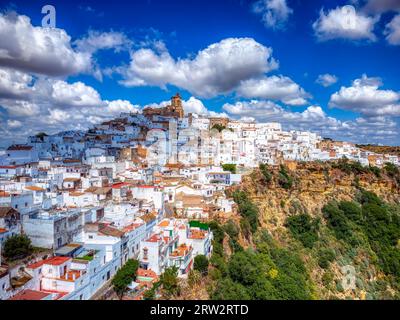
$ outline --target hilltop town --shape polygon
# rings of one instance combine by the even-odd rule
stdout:
[[[27,256],[0,258],[0,299],[45,300],[83,300],[107,297],[112,279],[132,259],[139,261],[136,276],[124,294],[123,299],[142,299],[168,268],[176,266],[178,278],[187,278],[197,256],[212,257],[214,234],[208,224],[213,219],[227,219],[237,211],[237,204],[226,190],[242,182],[243,177],[262,164],[272,167],[283,166],[294,170],[297,162],[336,161],[344,158],[357,162],[362,166],[380,168],[389,163],[395,166],[400,166],[400,156],[393,154],[381,154],[358,147],[352,143],[325,139],[312,132],[284,131],[279,123],[259,123],[198,115],[193,113],[185,114],[180,95],[176,94],[165,108],[147,108],[135,114],[122,114],[119,118],[101,123],[85,131],[70,131],[53,134],[39,133],[28,138],[26,144],[10,145],[0,156],[0,248],[10,239],[22,234],[29,238],[35,251]]]

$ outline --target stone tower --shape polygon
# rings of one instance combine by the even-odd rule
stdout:
[[[171,100],[170,111],[178,114],[179,118],[183,118],[184,116],[184,110],[182,105],[182,101],[181,97],[179,93],[176,94],[176,95],[171,98]]]

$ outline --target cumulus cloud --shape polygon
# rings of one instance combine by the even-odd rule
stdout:
[[[369,17],[360,12],[358,12],[351,6],[345,6],[341,7],[338,7],[326,13],[322,8],[319,17],[313,24],[313,28],[316,36],[320,41],[325,41],[335,39],[362,40],[376,41],[376,37],[373,32],[375,25],[379,20],[379,17]]]
[[[362,78],[354,80],[351,87],[343,87],[337,92],[332,95],[330,99],[329,106],[360,113],[367,116],[400,116],[400,93],[390,90],[381,90],[379,89],[383,84],[380,78],[370,78],[364,74]]]
[[[74,43],[76,47],[79,52],[88,52],[92,54],[99,50],[113,49],[114,51],[118,52],[122,50],[128,50],[132,42],[127,37],[124,33],[112,31],[108,32],[101,32],[94,30],[89,30],[88,35],[83,38],[76,40]]]
[[[64,76],[84,72],[88,72],[91,68],[91,57],[89,53],[75,51],[71,46],[71,38],[64,30],[55,28],[49,28],[35,27],[32,25],[29,17],[12,13],[4,14],[0,12],[0,66],[10,67],[21,71],[47,75],[52,76]]]
[[[278,105],[270,101],[262,100],[254,100],[250,101],[244,101],[233,104],[226,103],[223,108],[230,116],[243,120],[256,120],[260,122],[280,122],[285,130],[299,130],[315,132],[325,137],[331,137],[340,140],[352,141],[361,143],[382,142],[390,143],[399,136],[396,122],[386,117],[372,117],[364,118],[360,117],[353,121],[342,121],[327,115],[320,106],[310,106],[302,112],[293,112]]]
[[[327,74],[320,74],[315,82],[325,87],[328,87],[334,84],[338,81],[338,79],[335,75]]]
[[[264,99],[279,100],[288,105],[303,105],[307,103],[307,98],[311,97],[299,85],[289,78],[284,76],[274,76],[251,79],[243,81],[237,89],[237,95],[248,98],[259,98]]]
[[[233,91],[243,80],[250,79],[261,75],[278,67],[278,63],[272,58],[272,49],[264,46],[249,38],[229,38],[213,44],[198,52],[194,58],[174,59],[165,49],[160,52],[156,52],[151,49],[141,49],[131,53],[131,62],[128,68],[120,68],[120,72],[124,78],[122,84],[129,87],[142,86],[156,86],[164,88],[168,85],[173,85],[187,90],[193,94],[203,97],[212,97]]]
[[[65,81],[46,78],[34,79],[20,72],[0,68],[0,108],[5,111],[8,119],[2,125],[10,130],[23,127],[24,129],[14,133],[11,138],[22,137],[40,131],[45,131],[49,133],[54,133],[65,130],[83,130],[106,119],[110,119],[118,116],[123,112],[137,112],[139,107],[126,100],[103,100],[98,92],[93,88],[81,82],[69,83]],[[22,79],[19,87],[13,84],[13,79]]]
[[[294,11],[288,7],[286,0],[259,0],[252,5],[253,12],[262,16],[261,20],[267,28],[276,29],[283,29],[285,26],[289,17]]]
[[[384,33],[389,44],[394,45],[400,45],[400,13],[393,18],[391,22],[387,24]]]
[[[8,98],[13,99],[21,97],[29,93],[31,90],[30,86],[32,82],[33,78],[28,74],[16,70],[1,68],[0,66],[0,98]]]
[[[7,126],[12,129],[16,129],[22,127],[22,123],[20,121],[16,120],[8,120],[7,122]]]
[[[33,26],[29,17],[12,12],[7,13],[0,13],[0,66],[11,68],[24,72],[55,77],[62,77],[84,73],[94,75],[98,80],[102,80],[102,72],[95,59],[94,55],[97,51],[102,50],[112,49],[116,52],[123,50],[127,50],[131,47],[132,43],[124,33],[112,31],[106,32],[101,32],[92,30],[83,38],[73,41],[65,30],[57,28],[44,28],[40,26]]]

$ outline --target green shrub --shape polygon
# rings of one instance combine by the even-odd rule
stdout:
[[[259,167],[260,170],[263,175],[264,179],[267,184],[271,182],[273,176],[270,170],[269,169],[267,164],[260,164]]]
[[[136,279],[136,273],[138,269],[140,263],[136,260],[131,259],[127,261],[125,265],[120,268],[113,278],[112,281],[113,288],[119,298],[122,298],[127,289],[128,285],[133,281]]]
[[[280,168],[278,178],[278,184],[283,188],[287,190],[291,189],[293,185],[293,179],[289,174],[285,166],[281,165]]]
[[[20,235],[14,235],[10,237],[5,241],[4,246],[3,254],[6,259],[12,260],[24,258],[33,253],[33,248],[31,244],[31,240],[26,235],[22,234]]]
[[[178,269],[175,265],[172,267],[166,268],[164,272],[160,277],[160,283],[162,287],[164,294],[167,298],[180,294],[180,288],[177,276],[178,274]]]
[[[286,225],[289,229],[292,235],[303,244],[303,246],[308,248],[312,248],[315,242],[318,241],[318,221],[313,219],[307,214],[301,214],[289,217],[288,217],[286,221]]]
[[[194,259],[194,270],[195,270],[201,273],[199,274],[206,275],[208,272],[208,268],[209,262],[206,256],[204,255],[197,255]]]
[[[223,228],[226,233],[227,234],[228,234],[231,239],[237,240],[238,238],[239,233],[239,229],[236,225],[232,220],[229,220],[224,226]]]
[[[320,249],[318,253],[318,263],[321,268],[326,269],[328,268],[331,262],[333,262],[336,256],[334,250],[330,249]]]
[[[233,196],[234,200],[238,206],[238,209],[241,216],[247,220],[251,228],[252,233],[256,232],[257,229],[259,225],[258,216],[258,209],[256,205],[248,198],[247,194],[243,191],[234,191]]]
[[[236,164],[223,164],[222,167],[224,171],[228,171],[232,173],[232,174],[236,174],[237,171]]]

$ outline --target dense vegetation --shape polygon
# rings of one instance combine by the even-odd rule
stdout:
[[[233,196],[234,200],[238,206],[238,210],[242,218],[243,222],[242,224],[244,228],[249,229],[253,233],[256,231],[259,225],[258,215],[259,215],[257,206],[250,200],[246,192],[242,191],[234,191]]]
[[[361,189],[357,197],[358,203],[335,202],[327,204],[323,209],[329,226],[334,232],[336,237],[340,240],[342,240],[351,246],[359,246],[366,245],[370,247],[377,258],[376,263],[383,272],[390,277],[393,285],[400,288],[400,253],[399,249],[400,229],[400,221],[399,208],[393,207],[385,203],[373,193]]]
[[[205,275],[208,273],[208,268],[209,262],[206,256],[204,255],[197,255],[194,259],[194,270],[198,271],[200,274]]]
[[[292,188],[293,184],[293,179],[288,172],[287,168],[285,166],[281,165],[280,167],[278,179],[278,182],[281,187],[287,190]]]
[[[211,272],[211,276],[215,282],[215,286],[211,291],[211,298],[224,300],[233,299],[255,299],[259,300],[282,299],[308,299],[312,298],[312,289],[309,278],[303,263],[299,256],[294,254],[287,250],[279,247],[272,239],[267,232],[258,230],[255,236],[255,248],[244,250],[234,250],[234,253],[228,258],[218,250],[214,252],[211,262],[213,269]],[[218,236],[214,239],[214,244],[218,249],[222,244],[224,235],[221,227],[216,224],[214,226],[217,231]]]
[[[138,269],[139,265],[139,261],[132,259],[131,259],[126,262],[126,264],[121,267],[117,272],[112,280],[112,284],[115,292],[118,296],[120,298],[122,298],[124,294],[127,290],[129,284],[136,279],[136,273]]]
[[[224,171],[228,171],[234,174],[236,174],[237,170],[236,164],[223,164],[222,167]]]
[[[176,296],[180,294],[180,288],[177,276],[178,276],[178,270],[176,266],[166,268],[164,272],[160,277],[159,283],[161,286],[164,297],[169,299],[173,296]]]
[[[237,205],[239,217],[230,218],[222,224],[213,221],[210,226],[214,233],[214,249],[208,272],[210,298],[218,299],[400,299],[400,200],[397,196],[400,178],[400,168],[387,163],[381,168],[366,166],[344,159],[329,163],[317,162],[311,165],[299,163],[296,170],[290,170],[284,166],[274,167],[263,164],[251,174],[242,186],[228,191]],[[378,191],[383,197],[363,189],[366,187]],[[381,191],[387,189],[394,192],[387,196]],[[320,203],[315,202],[312,194],[316,192]],[[303,181],[303,176],[309,174],[313,177]]]
[[[6,259],[10,260],[14,260],[24,258],[28,256],[32,253],[34,248],[33,248],[31,244],[31,240],[26,235],[22,234],[20,235],[14,235],[10,237],[5,241],[4,245],[3,254]]]
[[[318,239],[318,235],[319,221],[318,219],[313,219],[307,214],[302,214],[289,217],[286,222],[286,225],[289,229],[295,238],[301,242],[305,247],[312,248],[314,244]]]

